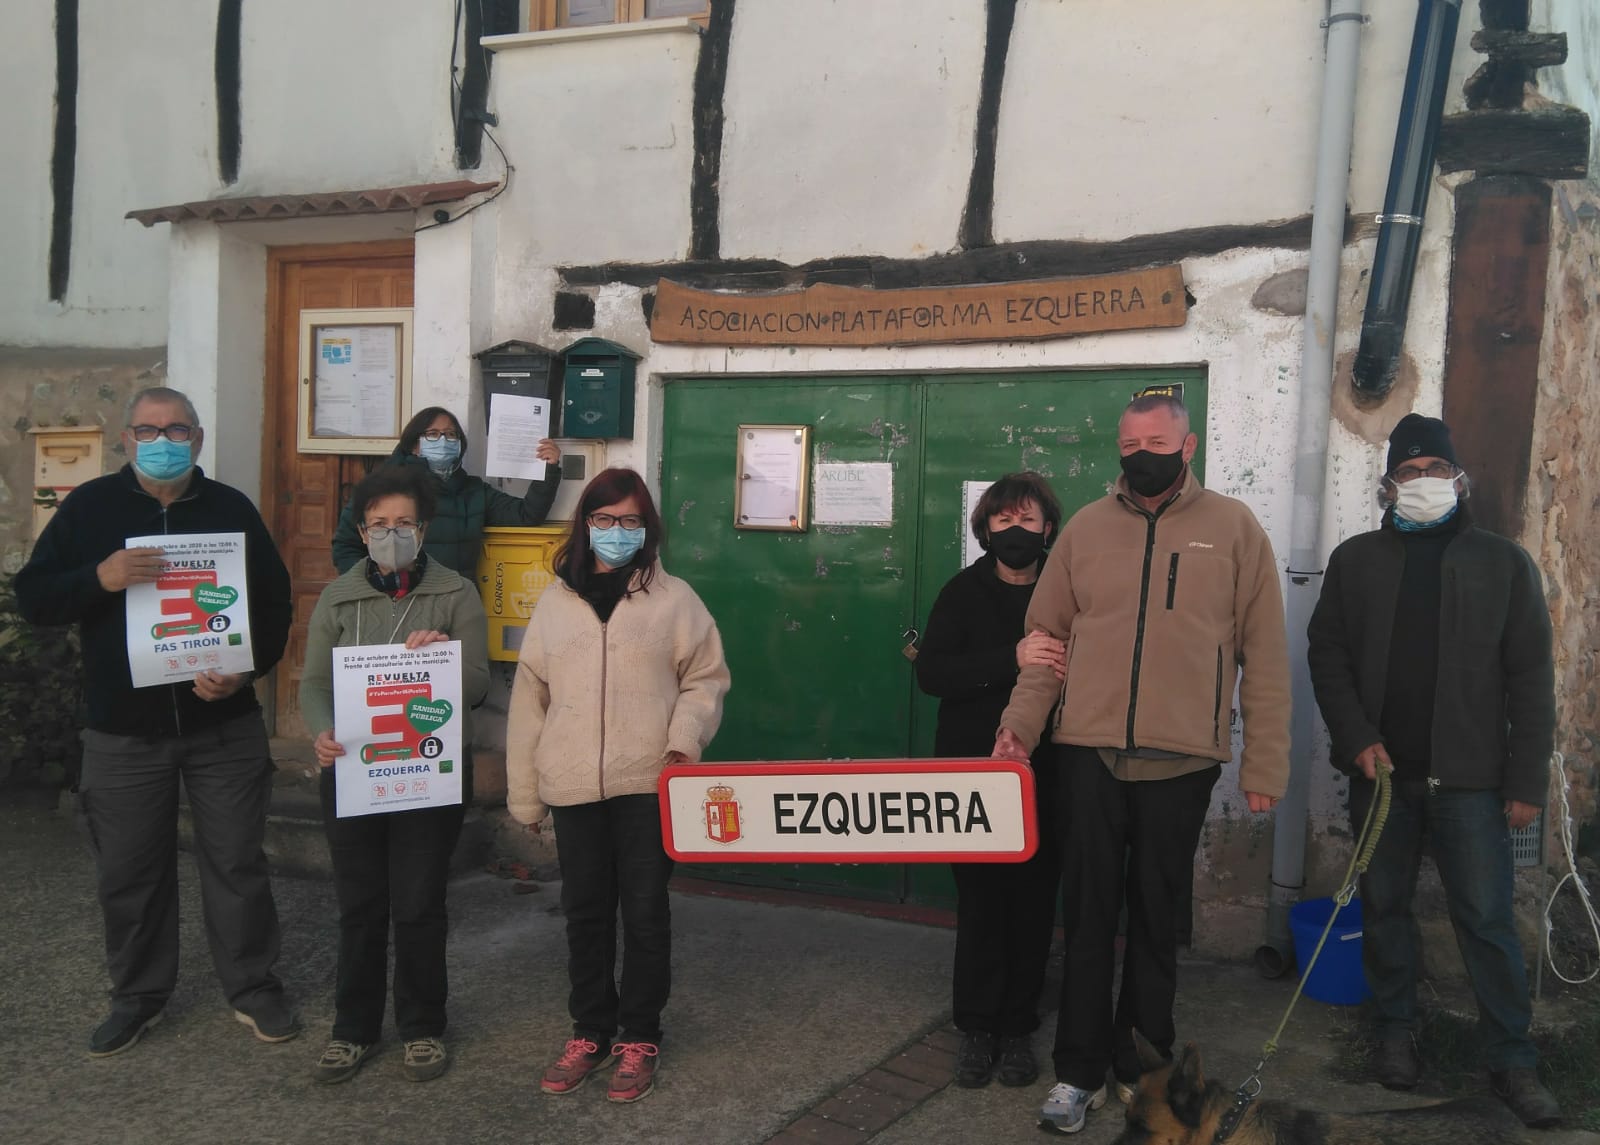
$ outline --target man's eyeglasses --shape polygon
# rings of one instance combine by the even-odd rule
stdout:
[[[626,529],[637,529],[643,526],[645,520],[642,516],[634,514],[619,516],[603,513],[591,513],[587,519],[592,526],[602,529],[608,529],[619,525]]]
[[[1402,465],[1396,468],[1390,477],[1397,483],[1406,483],[1422,477],[1442,479],[1451,479],[1457,475],[1457,468],[1448,462],[1438,461],[1425,466]]]
[[[455,431],[449,430],[430,429],[423,432],[422,437],[429,441],[436,441],[442,439],[453,442],[459,441],[459,436]]]
[[[369,540],[382,541],[386,539],[393,533],[404,539],[410,539],[415,536],[418,526],[414,523],[403,522],[392,527],[388,527],[380,525],[366,525],[365,529]]]
[[[139,425],[128,427],[136,442],[147,443],[152,442],[163,435],[169,442],[180,443],[188,441],[194,431],[194,427],[179,422],[162,427],[147,425]]]

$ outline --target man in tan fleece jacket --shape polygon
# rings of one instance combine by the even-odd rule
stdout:
[[[1231,707],[1236,681],[1245,728],[1239,784],[1250,812],[1267,812],[1284,792],[1288,776],[1289,667],[1278,570],[1268,539],[1246,505],[1203,488],[1188,467],[1198,444],[1181,399],[1158,393],[1134,399],[1118,423],[1123,475],[1106,497],[1083,508],[1065,525],[1038,582],[1025,624],[1067,644],[1067,675],[1059,681],[1051,668],[1023,668],[997,733],[995,756],[1026,761],[1048,726],[1058,770],[1056,822],[1062,841],[1066,964],[1053,1058],[1058,1082],[1040,1112],[1045,1126],[1069,1133],[1082,1128],[1087,1111],[1103,1105],[1108,1067],[1126,1101],[1140,1072],[1132,1036],[1134,1028],[1170,1056],[1177,948],[1193,876],[1194,854],[1222,763],[1232,758]],[[1121,990],[1112,1012],[1115,943],[1125,896],[1128,920]]]

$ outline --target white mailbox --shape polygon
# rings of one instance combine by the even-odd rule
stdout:
[[[61,500],[77,486],[101,475],[103,432],[100,427],[63,426],[59,427],[36,427],[29,430],[35,441],[33,513],[33,537],[38,537]]]

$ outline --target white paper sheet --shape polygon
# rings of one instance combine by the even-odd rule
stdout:
[[[398,375],[395,350],[396,328],[388,325],[317,327],[313,367],[315,372],[313,436],[393,437],[398,433],[396,402]]]
[[[535,456],[539,441],[549,436],[550,400],[546,398],[495,393],[490,395],[486,468],[486,476],[537,480],[545,477],[546,463]]]
[[[820,463],[815,466],[813,482],[815,521],[820,524],[886,527],[893,525],[893,464],[886,462],[862,462],[858,463]]]
[[[796,523],[800,515],[800,477],[804,460],[804,438],[801,432],[788,428],[744,427],[742,431],[741,453],[740,525],[786,525]]]
[[[200,672],[210,670],[229,674],[253,671],[247,591],[246,539],[244,533],[156,535],[127,538],[125,546],[163,548],[162,569],[154,583],[131,585],[126,591],[126,640],[131,679],[135,688],[192,680]]]
[[[337,648],[333,650],[334,737],[347,751],[335,764],[337,816],[350,817],[461,803],[462,733],[465,706],[461,698],[461,641],[447,641],[408,651],[400,644]]]
[[[963,493],[963,524],[962,563],[964,567],[969,566],[983,554],[983,549],[971,527],[972,514],[982,496],[994,482],[986,481],[966,481],[962,483]]]

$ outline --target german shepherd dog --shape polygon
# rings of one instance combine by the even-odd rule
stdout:
[[[1497,1098],[1476,1098],[1404,1110],[1338,1114],[1323,1113],[1272,1100],[1252,1102],[1227,1140],[1228,1145],[1508,1145],[1525,1142],[1521,1121]],[[1215,1081],[1207,1082],[1201,1070],[1200,1055],[1194,1043],[1188,1043],[1175,1061],[1168,1061],[1136,1031],[1135,1038],[1143,1072],[1126,1112],[1126,1124],[1118,1145],[1214,1145],[1221,1120],[1234,1103],[1236,1092]]]

